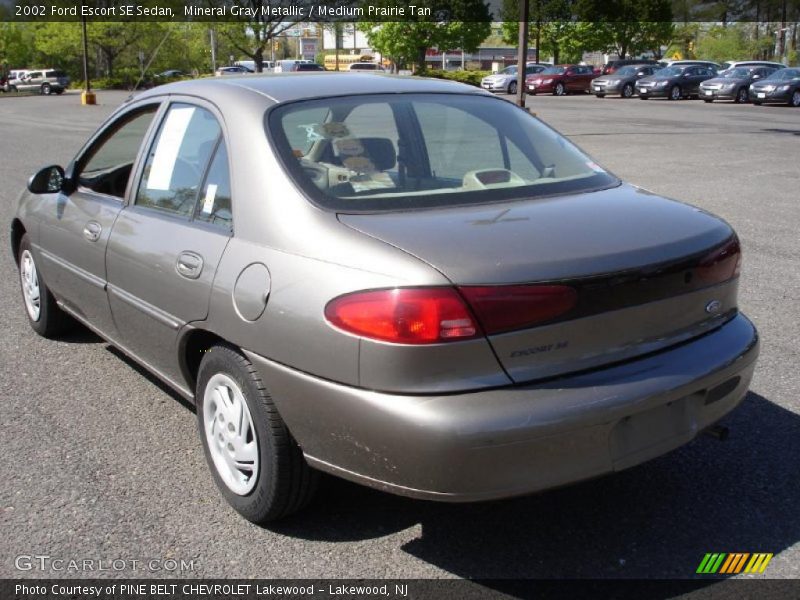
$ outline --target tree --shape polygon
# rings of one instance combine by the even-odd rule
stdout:
[[[396,65],[404,65],[414,61],[417,65],[417,72],[423,73],[426,69],[426,53],[429,48],[435,47],[442,51],[460,48],[466,52],[474,52],[491,32],[491,16],[483,0],[454,0],[449,3],[448,10],[434,14],[435,0],[413,0],[404,6],[408,17],[406,21],[384,22],[361,22],[358,26],[360,30],[366,33],[370,47],[386,56]],[[423,16],[419,13],[428,8],[432,9],[431,16]],[[397,7],[398,3],[386,1],[386,6]],[[412,3],[415,8],[413,14],[410,8]]]
[[[537,56],[552,56],[555,63],[580,60],[585,46],[586,24],[574,21],[574,0],[528,0],[530,20],[529,25],[529,43],[538,50]],[[518,41],[519,23],[519,0],[504,0],[502,10],[503,26],[502,24],[503,40],[507,43],[516,45]]]
[[[248,8],[248,17],[237,22],[218,23],[216,30],[236,50],[254,61],[257,72],[263,72],[264,53],[271,40],[295,25],[299,22],[298,18],[271,13],[268,9],[270,4],[267,0],[241,0],[240,6]],[[216,4],[221,5],[226,3],[218,0]]]
[[[671,0],[577,0],[576,8],[579,19],[591,23],[591,37],[596,48],[618,55],[620,59],[650,51],[659,56],[661,46],[670,44],[674,31],[672,5]]]

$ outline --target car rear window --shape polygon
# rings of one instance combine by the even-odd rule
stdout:
[[[50,71],[47,71],[45,75],[47,77],[64,77],[66,76],[64,72],[60,70],[54,70]]]
[[[594,190],[617,185],[617,179],[597,165],[563,137],[511,103],[495,98],[464,94],[390,94],[319,99],[281,104],[267,113],[267,128],[288,171],[311,200],[322,207],[342,212],[387,211],[491,202]]]

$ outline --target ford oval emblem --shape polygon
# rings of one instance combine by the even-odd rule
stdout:
[[[714,314],[719,313],[722,308],[722,302],[718,300],[712,300],[705,306],[705,311],[710,314]]]

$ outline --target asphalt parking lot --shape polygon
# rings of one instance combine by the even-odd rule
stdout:
[[[0,577],[83,575],[75,572],[18,571],[14,557],[40,553],[61,559],[192,560],[186,571],[124,569],[118,576],[425,578],[605,577],[650,578],[692,577],[705,552],[770,552],[776,554],[763,577],[800,577],[800,404],[798,378],[800,326],[800,110],[786,107],[610,98],[537,96],[528,98],[529,108],[591,154],[596,161],[632,183],[719,214],[737,228],[745,252],[739,304],[761,330],[762,352],[750,394],[742,406],[725,420],[732,434],[724,444],[703,436],[676,452],[625,472],[527,498],[472,505],[446,505],[400,498],[328,478],[312,507],[266,530],[248,523],[229,508],[215,488],[205,463],[192,410],[170,391],[92,334],[82,331],[59,343],[38,338],[27,326],[9,246],[8,225],[27,177],[41,165],[67,162],[106,115],[126,97],[125,93],[99,92],[99,107],[81,107],[74,92],[57,97],[0,97],[0,220],[3,224],[0,255],[0,387],[2,391],[0,521],[3,548]]]

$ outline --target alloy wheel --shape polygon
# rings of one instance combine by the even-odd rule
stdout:
[[[20,276],[24,300],[27,311],[32,321],[37,322],[41,314],[41,295],[37,269],[31,253],[27,249],[22,252],[20,259]]]
[[[792,106],[796,107],[800,107],[800,90],[795,90],[792,96],[792,100],[791,102]]]
[[[247,403],[240,387],[232,378],[223,373],[217,373],[210,378],[204,390],[203,412],[206,440],[216,469],[221,479],[230,490],[237,495],[244,496],[252,491],[258,479],[259,471],[259,458],[257,434]]]

